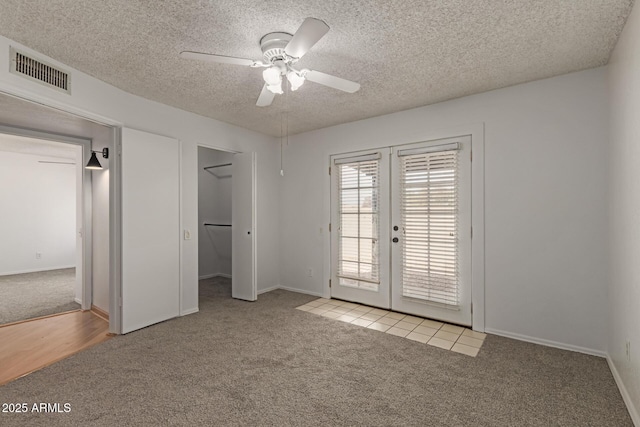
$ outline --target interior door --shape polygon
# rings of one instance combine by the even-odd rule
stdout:
[[[390,308],[389,273],[389,148],[380,149],[331,157],[331,258],[331,297],[362,303],[383,308]]]
[[[232,174],[233,178],[232,187],[232,297],[249,301],[255,301],[257,297],[256,260],[256,152],[235,154],[232,163]]]
[[[462,137],[394,147],[391,163],[392,247],[392,309],[398,311],[465,325],[471,324],[471,137]]]
[[[179,145],[177,140],[131,129],[122,129],[121,153],[122,205],[122,333],[126,333],[178,316],[179,310],[180,253],[179,192]]]

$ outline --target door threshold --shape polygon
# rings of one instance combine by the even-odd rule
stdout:
[[[43,316],[27,319],[17,321],[0,325],[0,328],[17,325],[20,324],[28,322],[40,320],[44,319],[63,315],[80,311],[84,311],[80,309],[74,309],[76,310],[71,310],[67,311]]]

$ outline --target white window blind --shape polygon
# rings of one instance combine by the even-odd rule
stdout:
[[[455,148],[444,151],[419,153],[400,157],[401,163],[401,216],[404,235],[402,239],[403,262],[402,275],[403,296],[457,307],[459,303],[458,272],[458,152]]]
[[[337,171],[339,224],[338,231],[338,276],[340,285],[369,289],[377,291],[379,286],[379,227],[380,155],[372,157],[355,159],[348,162],[335,162]]]

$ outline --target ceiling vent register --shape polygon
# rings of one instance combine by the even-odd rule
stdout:
[[[11,61],[11,71],[12,73],[40,83],[47,86],[61,91],[70,95],[70,74],[45,62],[29,56],[13,48],[10,49]]]

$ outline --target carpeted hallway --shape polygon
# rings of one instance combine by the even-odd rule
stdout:
[[[294,308],[316,297],[279,290],[260,295],[254,304],[229,298],[228,284],[219,278],[201,282],[200,312],[119,337],[0,388],[0,402],[46,402],[72,405],[70,413],[0,413],[0,426],[206,425],[319,425],[510,426],[632,426],[631,420],[604,359],[489,335],[476,359],[398,337],[296,310]]]
[[[79,309],[81,305],[75,302],[75,268],[70,268],[14,275],[0,276],[0,324],[3,324]]]

